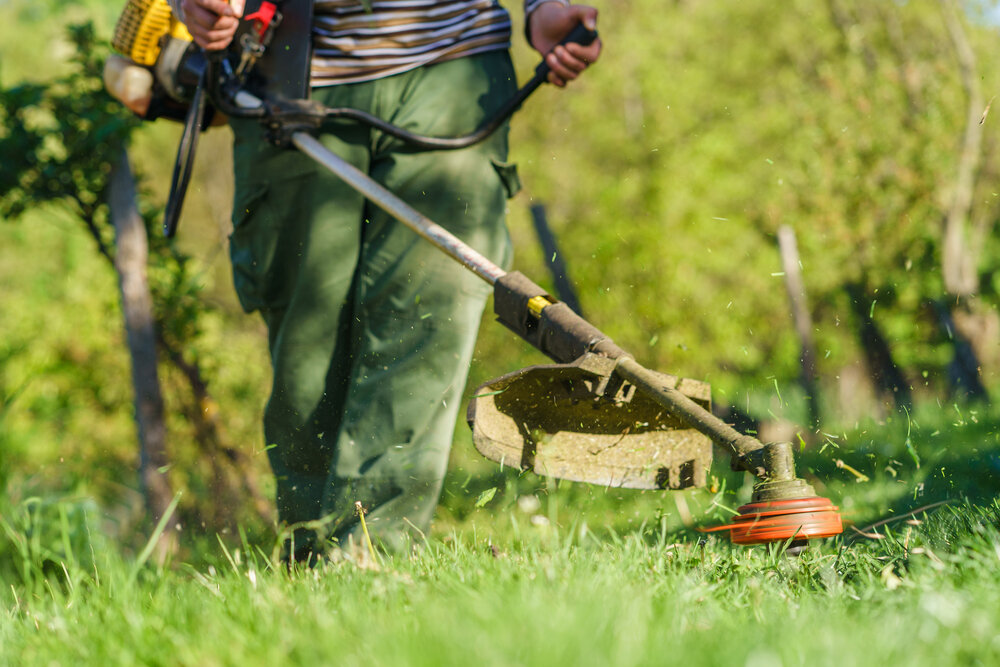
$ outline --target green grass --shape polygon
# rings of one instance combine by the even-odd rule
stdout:
[[[831,542],[797,557],[784,556],[779,548],[739,549],[712,537],[706,542],[656,531],[600,539],[576,526],[538,528],[523,518],[509,517],[520,537],[498,545],[468,531],[430,540],[415,556],[387,559],[375,568],[347,559],[288,574],[252,549],[217,554],[217,563],[160,570],[136,566],[109,551],[91,553],[88,563],[69,563],[44,579],[0,591],[0,662],[15,664],[151,664],[155,665],[382,664],[602,664],[629,665],[695,662],[699,664],[995,664],[1000,657],[997,611],[1000,607],[1000,504],[985,507],[959,506],[937,511],[920,525],[902,527],[881,541]]]
[[[634,665],[670,663],[771,665],[810,664],[996,664],[1000,657],[1000,489],[1000,416],[997,411],[935,408],[908,419],[858,427],[805,450],[799,457],[803,470],[844,509],[849,528],[843,537],[816,543],[799,557],[787,556],[781,546],[743,548],[684,526],[675,494],[634,492],[555,482],[466,460],[467,450],[457,452],[435,528],[412,556],[385,557],[373,568],[361,549],[291,574],[274,564],[274,535],[206,536],[184,529],[182,555],[164,567],[145,560],[105,533],[103,511],[88,499],[28,499],[0,506],[0,664],[63,665],[475,664],[597,664]],[[694,491],[682,495],[690,521],[701,526],[717,523],[746,498],[749,486],[720,462],[714,468],[720,492]],[[476,499],[495,487],[494,496],[480,508]],[[912,515],[911,511],[941,500],[947,503]],[[866,478],[836,466],[840,459]],[[889,521],[873,531],[866,528],[880,519]]]

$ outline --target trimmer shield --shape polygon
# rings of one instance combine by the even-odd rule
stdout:
[[[624,383],[615,384],[612,360],[587,354],[571,364],[532,366],[501,377],[479,387],[469,404],[468,417],[477,450],[486,458],[504,465],[532,471],[540,475],[606,486],[641,489],[679,489],[704,486],[712,455],[711,440],[669,415],[665,409]],[[661,379],[705,407],[710,404],[708,384],[663,374]]]

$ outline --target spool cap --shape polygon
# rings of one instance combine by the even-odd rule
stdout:
[[[743,545],[763,544],[786,541],[790,539],[801,540],[825,538],[843,533],[842,520],[837,508],[829,499],[821,497],[809,497],[747,504],[739,508],[739,515],[729,524],[708,528],[698,528],[703,532],[730,531],[732,543]]]

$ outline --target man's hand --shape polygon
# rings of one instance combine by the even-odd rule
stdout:
[[[599,39],[587,46],[573,43],[563,46],[557,44],[581,21],[588,30],[596,30],[597,8],[581,5],[565,5],[559,2],[546,2],[539,6],[529,17],[529,38],[532,46],[545,56],[545,60],[551,70],[548,77],[549,82],[561,87],[578,76],[589,65],[596,61],[601,51],[601,43]]]
[[[228,3],[224,0],[181,0],[181,7],[186,25],[196,44],[209,51],[224,50],[231,42],[237,29],[244,7],[244,0],[232,0]]]

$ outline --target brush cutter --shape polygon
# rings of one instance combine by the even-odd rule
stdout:
[[[843,532],[838,508],[795,474],[791,443],[763,443],[730,427],[710,412],[710,387],[705,383],[648,370],[603,333],[519,272],[506,272],[323,145],[312,135],[329,117],[354,118],[426,150],[451,150],[480,141],[501,125],[548,76],[544,60],[532,78],[496,116],[469,136],[441,138],[417,136],[354,109],[328,109],[308,100],[308,61],[298,54],[291,70],[261,58],[269,39],[295,41],[281,30],[292,24],[308,38],[308,21],[285,17],[278,31],[251,2],[248,8],[249,25],[236,55],[190,51],[189,62],[200,58],[204,66],[194,80],[193,101],[186,115],[187,129],[178,158],[179,171],[189,174],[195,139],[204,121],[205,99],[228,116],[259,118],[275,143],[296,148],[493,287],[496,319],[555,362],[518,370],[478,387],[466,412],[477,450],[489,460],[557,478],[623,488],[675,490],[705,486],[714,444],[730,454],[732,468],[749,472],[757,478],[751,503],[740,508],[734,523],[709,530],[730,530],[733,543],[750,544],[829,537]],[[579,25],[565,41],[588,43],[597,36]],[[250,92],[246,84],[255,77],[265,80],[265,92]],[[244,63],[260,59],[258,69],[247,69]],[[179,202],[174,201],[167,211],[179,212]],[[177,228],[168,218],[168,235]],[[184,190],[175,187],[172,201]],[[132,5],[150,0],[129,0]]]

